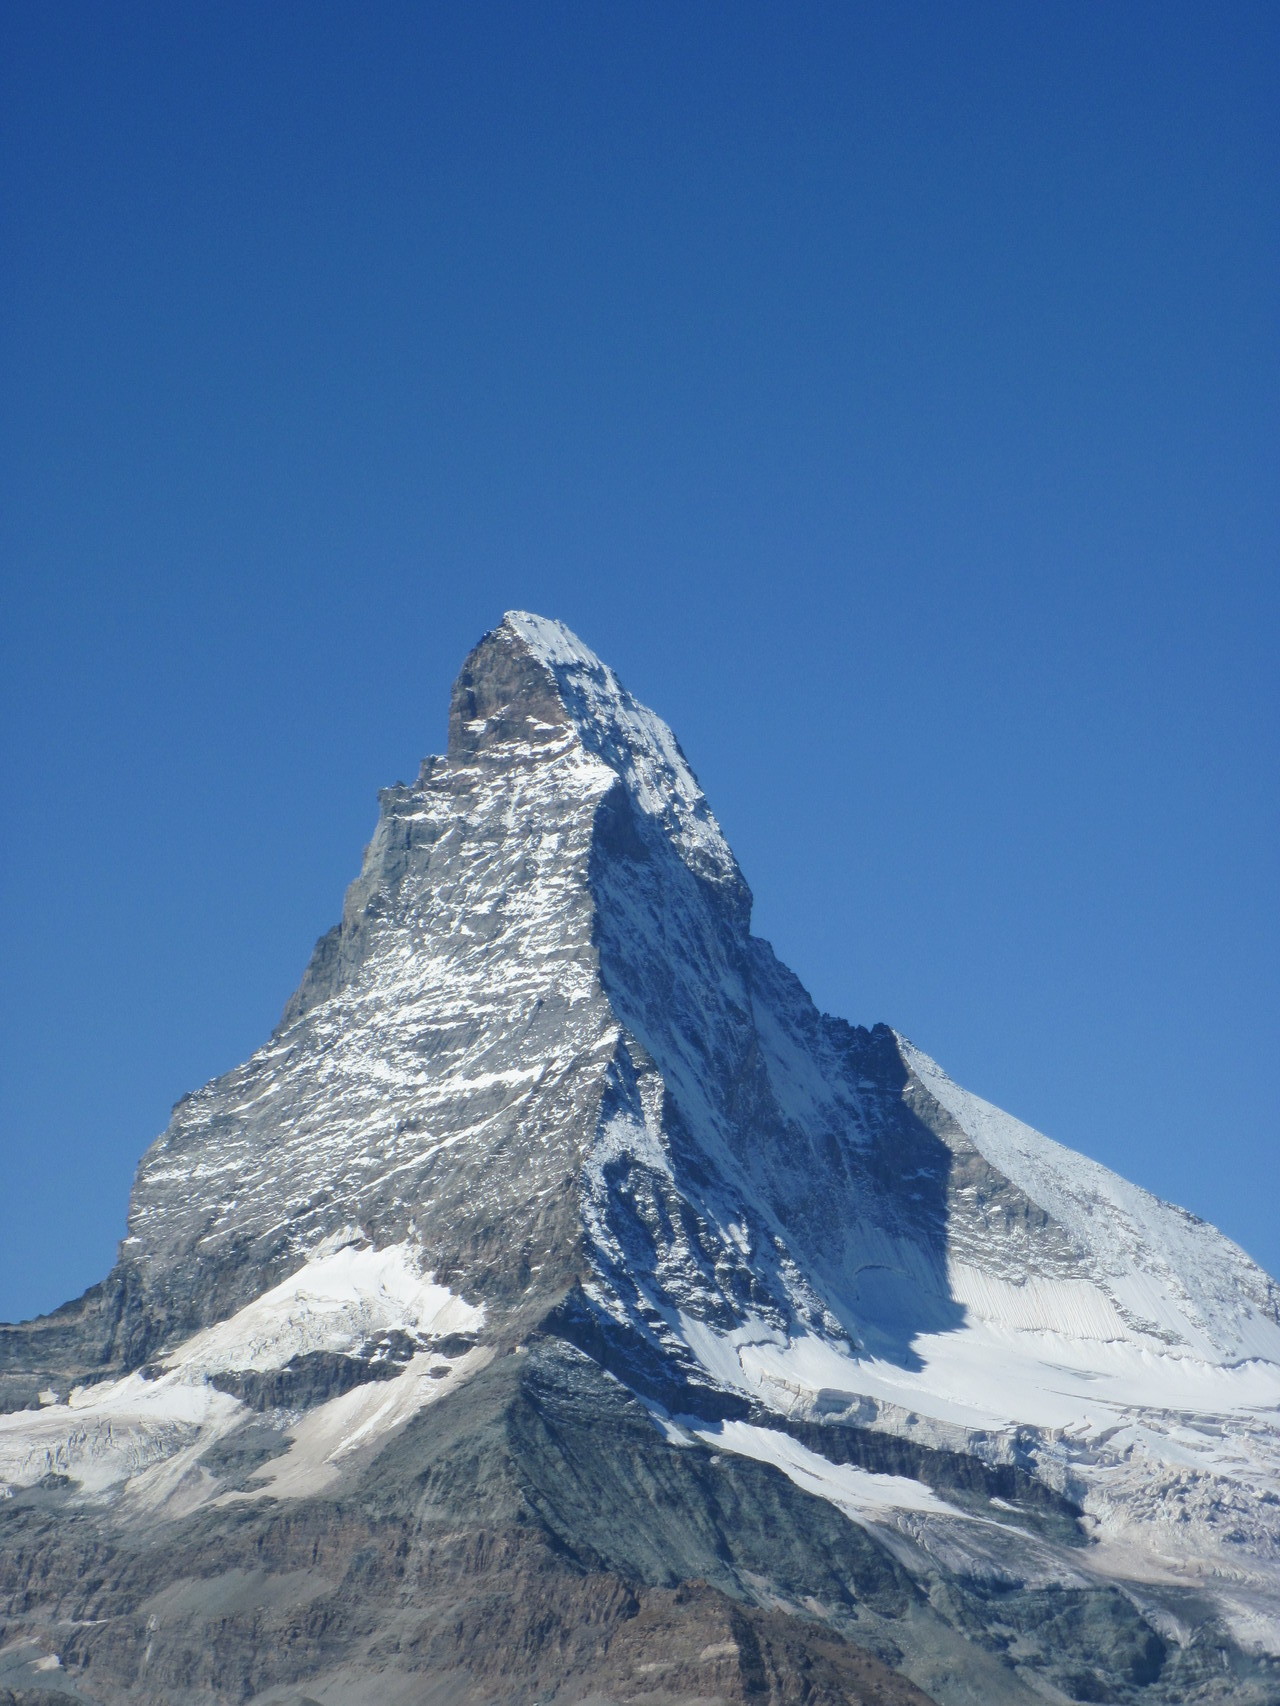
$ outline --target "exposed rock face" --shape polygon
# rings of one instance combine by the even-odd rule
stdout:
[[[184,1100],[139,1169],[118,1266],[102,1285],[54,1316],[0,1331],[0,1693],[184,1706],[217,1702],[780,1702],[1280,1701],[1280,1315],[1274,1283],[1221,1235],[971,1097],[896,1033],[826,1018],[751,930],[748,888],[671,732],[562,626],[516,612],[479,644],[454,685],[447,757],[426,760],[414,785],[388,789],[362,871],[270,1041],[240,1068]]]

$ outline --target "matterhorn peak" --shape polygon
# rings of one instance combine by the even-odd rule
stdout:
[[[508,611],[499,627],[486,634],[464,663],[452,692],[449,755],[455,762],[513,742],[548,750],[567,734],[621,778],[638,809],[663,826],[684,859],[697,873],[746,892],[735,860],[673,732],[661,718],[633,697],[610,669],[563,623],[522,611]]]
[[[274,1033],[246,1062],[181,1101],[139,1166],[117,1267],[78,1302],[0,1333],[0,1585],[8,1594],[0,1688],[45,1689],[53,1669],[96,1706],[403,1703],[793,1701],[799,1675],[814,1702],[1026,1706],[1039,1699],[1270,1706],[1280,1695],[1280,1303],[1274,1282],[1221,1234],[971,1095],[896,1031],[826,1017],[750,926],[750,892],[672,731],[561,623],[513,610],[466,657],[452,692],[447,751],[382,794],[365,861]]]

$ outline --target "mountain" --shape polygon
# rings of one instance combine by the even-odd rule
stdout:
[[[1280,1290],[1223,1235],[966,1093],[901,1035],[824,1016],[750,926],[751,894],[676,740],[562,624],[512,612],[468,656],[452,692],[447,756],[426,759],[415,782],[386,789],[362,869],[269,1041],[243,1065],[182,1100],[139,1168],[117,1267],[79,1301],[0,1334],[0,1701],[286,1706],[771,1702],[1016,1706],[1043,1701],[1280,1703]]]

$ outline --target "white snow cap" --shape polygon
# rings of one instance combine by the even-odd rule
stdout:
[[[621,776],[641,810],[662,823],[690,867],[703,876],[747,890],[734,857],[672,730],[660,717],[633,697],[610,669],[563,623],[523,611],[508,611],[502,623],[553,673],[561,699],[584,747]]]

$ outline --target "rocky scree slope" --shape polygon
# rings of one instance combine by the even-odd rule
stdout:
[[[1,1684],[99,1701],[648,1699],[909,1700],[912,1681],[947,1706],[981,1700],[1280,1701],[1280,1321],[1275,1284],[1220,1234],[967,1094],[899,1035],[824,1017],[750,927],[750,893],[673,735],[562,625],[513,612],[469,656],[452,693],[448,753],[382,796],[378,825],[339,925],[322,940],[274,1036],[247,1063],[183,1101],[140,1167],[118,1264],[104,1283],[51,1317],[0,1330]]]

